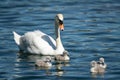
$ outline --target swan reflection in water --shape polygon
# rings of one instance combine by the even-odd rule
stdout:
[[[34,65],[34,69],[37,70],[45,70],[46,75],[51,75],[62,76],[64,73],[64,69],[63,71],[62,67],[66,67],[69,66],[69,61],[57,61],[55,60],[55,56],[44,56],[36,55],[24,54],[20,52],[18,53],[18,57],[17,61],[20,62],[25,61],[23,62],[28,62],[29,64],[29,61],[32,65],[33,67]],[[43,67],[35,66],[36,61],[40,61],[39,60],[43,61],[47,60],[45,59],[49,57],[50,59],[51,57],[51,62],[52,66],[50,67]]]

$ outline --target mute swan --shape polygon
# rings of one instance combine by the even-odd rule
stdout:
[[[57,14],[55,17],[55,30],[56,40],[55,40],[50,36],[38,30],[32,32],[28,32],[26,33],[22,36],[21,36],[15,32],[13,30],[14,38],[14,39],[16,43],[22,52],[23,51],[25,53],[37,54],[46,55],[58,55],[63,54],[63,53],[65,50],[62,44],[61,38],[60,35],[60,30],[62,30],[63,32],[64,28],[63,19],[64,19],[62,14]]]
[[[49,58],[47,58],[44,60],[37,60],[35,64],[35,66],[40,67],[52,67],[51,58],[47,57]]]
[[[55,56],[55,60],[62,61],[69,61],[70,59],[68,55],[68,53],[69,52],[65,51],[64,50],[63,55],[57,55]]]
[[[107,65],[104,63],[104,58],[100,58],[99,60],[101,61],[96,62],[98,61],[93,61],[91,62],[91,66],[92,66],[90,70],[92,73],[104,73]]]

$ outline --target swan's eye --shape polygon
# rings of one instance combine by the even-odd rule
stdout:
[[[62,26],[63,22],[64,21],[59,20],[59,24],[61,24]]]

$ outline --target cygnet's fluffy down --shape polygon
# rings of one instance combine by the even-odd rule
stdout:
[[[92,61],[91,63],[91,67],[90,72],[97,73],[104,73],[107,66],[105,62],[104,63],[104,58],[100,58],[99,61]]]
[[[57,55],[55,56],[55,60],[62,61],[69,61],[70,59],[71,58],[67,55],[69,54],[66,50],[65,52],[64,50],[63,55]]]
[[[38,60],[35,62],[35,66],[40,67],[51,67],[52,66],[51,59],[49,58],[44,59],[46,60]]]

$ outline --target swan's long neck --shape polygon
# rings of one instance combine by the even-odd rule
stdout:
[[[62,51],[64,49],[62,43],[60,35],[60,31],[59,26],[55,20],[55,28],[56,40],[56,50],[60,51],[58,50]]]
[[[63,47],[60,35],[60,30],[58,29],[60,28],[56,29],[55,34],[56,32],[56,49],[61,48],[59,47]]]

